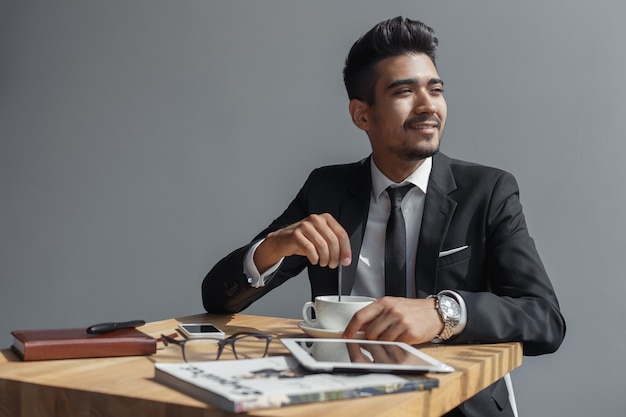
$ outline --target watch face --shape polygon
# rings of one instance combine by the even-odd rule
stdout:
[[[460,318],[460,308],[457,302],[450,297],[446,296],[442,296],[439,301],[439,305],[442,312],[447,316],[453,318]]]

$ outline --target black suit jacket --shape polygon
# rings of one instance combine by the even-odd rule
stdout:
[[[467,325],[462,333],[450,339],[447,343],[492,343],[508,341],[521,341],[525,355],[536,355],[553,352],[560,346],[565,334],[565,325],[554,291],[527,229],[519,198],[518,186],[512,175],[500,170],[451,159],[439,152],[433,158],[433,165],[427,191],[417,254],[415,276],[418,298],[446,289],[454,290],[464,298],[467,308]],[[270,232],[301,220],[310,214],[331,213],[349,233],[354,260],[358,259],[368,213],[371,184],[370,157],[357,163],[319,168],[313,171],[296,197],[282,215],[247,245],[235,251],[219,262],[205,278],[202,288],[204,307],[208,312],[225,313],[239,312],[266,293],[307,268],[313,296],[337,293],[337,270],[311,265],[305,257],[297,256],[288,257],[265,286],[257,289],[250,286],[243,272],[243,260],[250,247]],[[459,407],[465,415],[511,415],[505,385],[500,381]],[[349,293],[355,278],[356,261],[344,268],[343,293]],[[464,246],[468,248],[446,256],[439,256],[443,252]]]

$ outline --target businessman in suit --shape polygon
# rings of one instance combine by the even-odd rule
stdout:
[[[325,167],[313,171],[291,204],[272,224],[249,243],[221,260],[206,277],[201,288],[206,311],[222,313],[239,312],[307,267],[312,296],[337,293],[338,265],[343,265],[342,293],[373,296],[378,300],[357,313],[344,331],[344,337],[352,337],[362,329],[368,339],[393,340],[416,344],[433,340],[444,343],[482,343],[522,341],[525,356],[555,352],[565,336],[565,324],[553,289],[526,226],[514,176],[501,170],[452,159],[438,151],[448,112],[435,62],[435,51],[439,43],[431,28],[420,22],[399,17],[379,23],[354,44],[346,60],[344,79],[350,100],[349,109],[354,124],[368,135],[373,150],[370,156],[356,163]],[[451,412],[451,416],[513,416],[504,381],[498,381]],[[398,229],[389,235],[387,221],[400,215],[403,248],[387,249]],[[401,254],[400,269],[387,270],[398,261],[387,256]],[[394,197],[402,187],[402,198]]]

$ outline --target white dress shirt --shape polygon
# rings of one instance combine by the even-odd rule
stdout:
[[[415,171],[401,183],[395,183],[381,172],[372,160],[371,166],[372,192],[370,196],[369,212],[361,249],[357,262],[356,275],[351,294],[379,298],[383,296],[385,291],[384,270],[384,255],[386,226],[390,211],[390,199],[385,189],[391,185],[398,186],[409,184],[415,185],[403,198],[401,208],[405,221],[407,239],[406,244],[407,274],[406,279],[407,297],[416,299],[415,275],[416,257],[427,189],[432,166],[432,158],[427,158]],[[263,239],[250,249],[246,256],[244,263],[244,271],[251,286],[259,288],[265,283],[279,267],[282,260],[260,275],[253,260],[254,252]],[[440,293],[455,297],[461,308],[461,319],[455,330],[455,334],[460,333],[465,327],[467,319],[465,302],[457,292],[446,290]]]
[[[390,212],[390,200],[385,188],[391,186],[414,185],[403,198],[401,208],[405,221],[406,231],[406,258],[407,262],[406,275],[406,281],[407,297],[416,298],[415,277],[415,268],[417,248],[428,182],[432,166],[432,158],[427,158],[414,172],[401,183],[395,183],[384,175],[378,168],[372,160],[371,167],[372,191],[370,198],[369,212],[361,249],[358,260],[355,280],[352,290],[352,295],[363,295],[378,298],[384,296],[385,289],[384,266],[384,254],[386,227]]]

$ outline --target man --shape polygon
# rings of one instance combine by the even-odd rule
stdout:
[[[376,301],[356,314],[343,333],[346,338],[363,329],[368,339],[395,340],[416,344],[435,339],[445,343],[462,343],[520,341],[527,356],[554,352],[564,339],[565,325],[555,294],[525,224],[515,179],[503,171],[448,158],[438,151],[448,112],[435,62],[435,53],[438,43],[432,29],[420,22],[398,17],[378,24],[354,44],[346,60],[344,79],[350,100],[349,109],[354,124],[368,134],[372,149],[371,156],[357,163],[315,169],[286,211],[249,244],[231,253],[214,267],[203,282],[203,301],[207,312],[236,313],[307,267],[313,296],[337,293],[338,265],[343,265],[343,293],[377,297]],[[499,380],[449,414],[471,416],[513,416],[505,383]],[[406,224],[387,236],[387,219],[397,219],[399,209],[391,208],[397,187],[407,185],[400,203],[401,220],[394,220],[395,224]],[[397,236],[405,234],[400,249],[385,249]],[[386,272],[386,265],[397,269]]]

